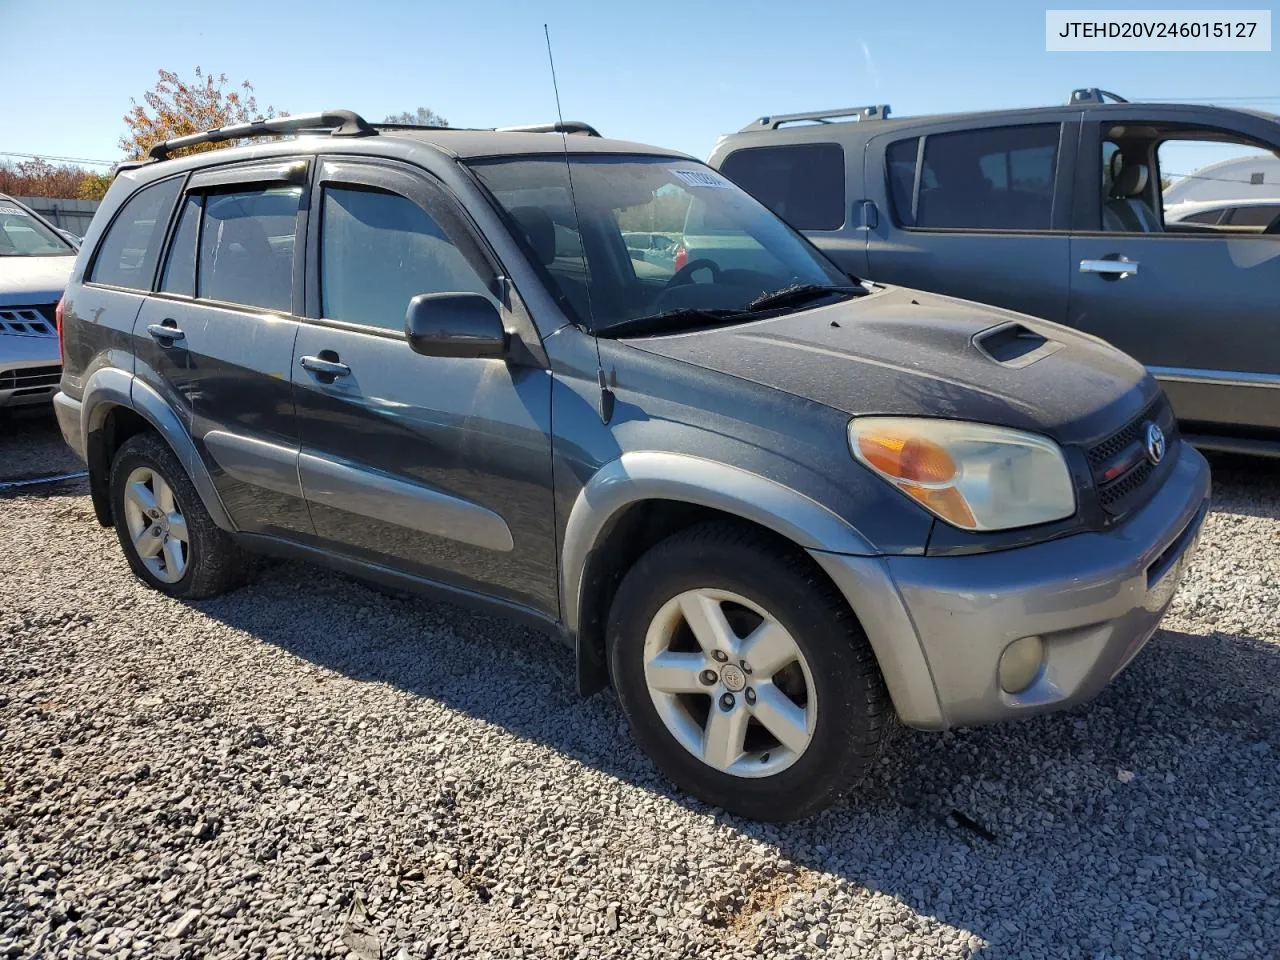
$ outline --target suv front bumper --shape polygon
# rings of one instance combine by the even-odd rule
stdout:
[[[1093,697],[1128,664],[1156,630],[1194,549],[1208,504],[1210,481],[1207,461],[1188,444],[1182,442],[1177,463],[1155,498],[1117,528],[988,554],[948,557],[903,556],[861,557],[810,551],[846,596],[872,643],[901,721],[924,730],[983,724],[1066,708]],[[1044,642],[1044,664],[1030,687],[1010,695],[997,681],[1000,657],[1012,641],[1038,635]]]

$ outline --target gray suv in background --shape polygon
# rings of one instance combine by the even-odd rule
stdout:
[[[336,111],[215,130],[159,145],[118,175],[89,231],[61,307],[65,370],[55,406],[66,441],[88,462],[93,507],[145,584],[184,601],[215,595],[241,582],[248,550],[306,559],[408,590],[482,605],[541,627],[574,648],[583,692],[612,682],[638,742],[676,783],[712,804],[756,818],[793,819],[827,806],[870,768],[894,713],[909,726],[937,730],[1058,710],[1092,697],[1133,658],[1158,626],[1197,537],[1210,490],[1206,461],[1180,438],[1163,393],[1139,364],[1090,336],[1002,311],[910,290],[854,283],[795,231],[722,176],[683,154],[597,137],[528,132],[374,127],[350,112]],[[622,234],[672,216],[693,217],[754,255],[751,268],[641,260]],[[307,135],[172,159],[179,146],[292,133]]]
[[[1069,325],[1105,339],[1147,365],[1168,393],[1187,439],[1207,448],[1280,456],[1280,121],[1274,114],[1197,105],[1130,102],[1096,89],[1075,90],[1067,106],[890,119],[888,106],[765,117],[718,141],[709,162],[776,212],[853,275],[988,303]],[[1218,199],[1210,216],[1181,216],[1199,186]]]

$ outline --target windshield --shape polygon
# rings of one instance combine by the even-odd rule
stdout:
[[[76,254],[74,248],[25,209],[7,198],[0,198],[0,256],[68,256]]]
[[[795,287],[843,288],[830,294],[847,296],[850,279],[760,203],[718,173],[694,161],[668,157],[604,155],[572,155],[572,201],[564,154],[476,161],[472,168],[512,221],[553,293],[571,314],[597,332],[628,326],[643,318],[656,318],[650,333],[687,326],[691,317],[724,321],[751,310],[762,297]],[[792,306],[814,299],[800,296]]]

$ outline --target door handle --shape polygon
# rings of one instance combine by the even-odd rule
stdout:
[[[1139,269],[1139,263],[1133,261],[1118,259],[1087,259],[1080,261],[1079,267],[1080,273],[1094,273],[1101,274],[1108,278],[1115,278],[1136,275]]]
[[[147,332],[163,346],[170,345],[174,342],[185,339],[185,333],[171,320],[167,320],[161,324],[151,324],[147,326]]]
[[[318,377],[324,382],[332,382],[332,378],[350,375],[351,371],[349,366],[338,361],[333,353],[334,359],[330,359],[320,356],[303,356],[300,360],[300,365]],[[323,351],[328,354],[332,351]],[[330,379],[322,380],[326,377]]]

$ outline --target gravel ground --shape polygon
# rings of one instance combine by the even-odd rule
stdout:
[[[1280,685],[1280,479],[1267,464],[1219,463],[1216,503],[1196,562],[1162,634],[1095,703],[1065,715],[943,735],[899,733],[875,775],[844,807],[781,829],[740,821],[673,794],[631,744],[612,696],[575,697],[570,654],[542,636],[450,607],[390,597],[328,572],[292,563],[267,566],[251,587],[215,601],[185,605],[144,589],[129,574],[111,532],[96,527],[82,481],[0,499],[0,851],[0,958],[5,957],[791,957],[1272,957],[1280,940],[1280,739],[1274,690]]]

